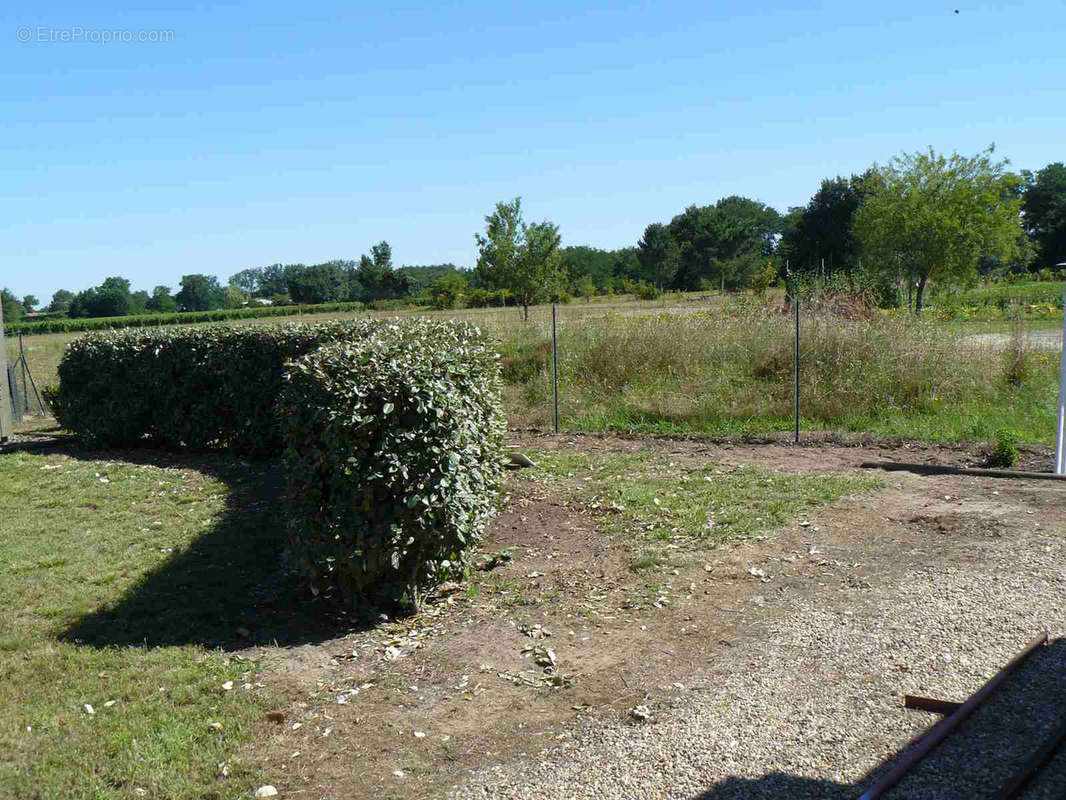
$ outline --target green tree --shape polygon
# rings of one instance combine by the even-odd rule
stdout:
[[[401,298],[409,292],[411,282],[408,276],[395,270],[392,264],[391,246],[383,240],[372,247],[370,255],[362,255],[355,271],[355,282],[358,287],[358,299],[368,306],[376,301]]]
[[[128,280],[118,276],[106,278],[101,285],[79,292],[72,300],[67,313],[72,317],[100,317],[123,316],[130,314],[130,284]]]
[[[467,288],[467,281],[459,272],[443,275],[433,282],[428,291],[435,308],[440,309],[449,309],[457,307],[461,302],[463,294]]]
[[[236,287],[249,295],[254,295],[259,291],[263,278],[263,268],[250,268],[239,271],[229,278],[228,285]]]
[[[171,294],[170,288],[166,286],[160,285],[154,288],[149,299],[146,303],[146,310],[151,312],[160,313],[170,313],[178,311],[178,303]]]
[[[485,217],[486,227],[484,234],[475,234],[479,255],[475,273],[481,285],[494,289],[507,289],[522,308],[527,321],[529,304],[549,298],[561,281],[562,255],[560,249],[561,239],[557,226],[547,221],[527,225],[522,221],[520,197],[510,202],[498,202],[493,213]]]
[[[53,294],[51,301],[46,310],[52,313],[67,313],[71,303],[75,296],[74,293],[68,290],[60,289]]]
[[[288,292],[294,302],[304,304],[314,304],[339,301],[347,297],[347,280],[340,266],[335,261],[306,267],[290,275],[288,283]]]
[[[1036,249],[1036,267],[1052,268],[1058,263],[1066,261],[1066,165],[1057,162],[1048,165],[1034,175],[1025,190],[1023,199],[1024,227],[1027,233],[1032,239]]]
[[[225,295],[216,277],[202,274],[190,274],[182,276],[180,289],[175,298],[180,310],[186,312],[215,310],[225,306]]]
[[[841,270],[850,275],[858,262],[860,247],[853,230],[855,216],[864,196],[866,176],[852,175],[850,179],[839,176],[823,180],[819,189],[804,208],[790,211],[784,230],[781,246],[782,254],[788,260],[792,273],[805,272],[821,275],[824,260],[826,279]]]
[[[708,284],[722,288],[746,286],[764,258],[774,252],[777,239],[783,226],[781,217],[776,210],[757,201],[737,196],[721,198],[714,206],[690,206],[671,220],[668,229],[680,248],[680,266],[673,286],[682,289],[696,289]]]
[[[591,302],[591,298],[596,292],[596,286],[591,277],[587,275],[583,275],[573,283],[573,288],[574,292],[577,296],[584,297],[587,303]]]
[[[2,305],[4,322],[13,322],[19,320],[23,315],[22,304],[13,292],[6,288],[0,289],[0,302]],[[1,376],[6,380],[5,376]]]
[[[37,297],[31,294],[24,296],[21,302],[24,312],[28,314],[34,311],[39,304],[39,301]]]
[[[925,289],[929,280],[947,284],[971,280],[976,274],[980,256],[1008,259],[1018,246],[1021,202],[1017,195],[1018,177],[1006,170],[1007,161],[993,161],[991,148],[971,158],[954,153],[948,157],[930,151],[901,155],[882,168],[876,167],[853,225],[869,268],[883,275],[900,275],[916,286],[915,313],[921,313]]]
[[[150,300],[150,296],[147,291],[141,290],[130,293],[130,299],[128,313],[132,315],[144,314],[147,310],[147,304]]]
[[[646,227],[642,239],[638,242],[637,253],[642,269],[642,278],[647,280],[662,290],[672,284],[680,265],[680,249],[668,227],[660,223],[652,223]]]
[[[241,308],[249,302],[250,294],[242,289],[232,285],[227,285],[223,289],[225,304],[225,308],[230,309]]]

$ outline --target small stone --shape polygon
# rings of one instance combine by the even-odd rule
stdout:
[[[225,681],[221,687],[223,691],[229,691],[233,689],[234,683],[233,681]]]
[[[96,712],[95,711],[92,705],[88,704],[84,704],[84,708],[87,714],[92,715]]]
[[[629,710],[629,718],[635,721],[643,723],[649,721],[651,717],[651,710],[645,705],[639,705]]]
[[[265,785],[256,789],[254,797],[258,800],[265,798],[275,797],[279,794],[277,789],[272,785]]]

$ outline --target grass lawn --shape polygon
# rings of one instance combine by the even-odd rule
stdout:
[[[43,455],[0,454],[0,725],[0,798],[245,798],[260,775],[240,747],[251,738],[269,699],[256,683],[256,665],[237,656],[241,644],[279,635],[279,630],[257,625],[257,590],[268,588],[283,603],[288,584],[277,576],[277,529],[266,501],[270,485],[262,471],[211,456],[183,462],[152,457],[136,462],[98,459],[74,452]]]
[[[630,565],[634,569],[660,566],[665,558],[683,558],[687,550],[703,551],[717,545],[762,537],[808,512],[849,495],[865,493],[884,485],[878,477],[837,475],[799,475],[742,466],[665,462],[646,453],[598,454],[572,452],[534,453],[534,477],[549,482],[555,480],[578,481],[591,508],[601,513],[605,534],[626,536],[628,542],[641,545]]]

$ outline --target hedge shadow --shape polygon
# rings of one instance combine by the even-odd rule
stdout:
[[[90,451],[68,445],[49,449],[82,460],[108,459],[167,468],[192,469],[224,482],[230,492],[218,522],[181,551],[144,575],[116,604],[95,610],[76,621],[60,636],[64,640],[95,647],[198,645],[236,651],[255,645],[289,646],[319,642],[365,628],[370,611],[361,618],[325,597],[312,597],[305,580],[284,561],[286,537],[280,499],[283,477],[279,464],[265,461],[246,462],[215,453],[173,454],[152,450]]]

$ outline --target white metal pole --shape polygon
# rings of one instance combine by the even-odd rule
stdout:
[[[1066,293],[1064,293],[1062,353],[1060,363],[1060,388],[1057,421],[1055,474],[1066,475]],[[1061,268],[1066,268],[1066,262],[1056,265]]]

